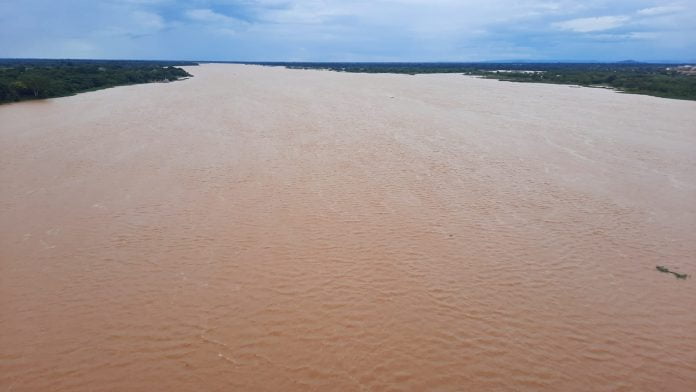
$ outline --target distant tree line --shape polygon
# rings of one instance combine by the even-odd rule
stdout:
[[[696,100],[696,76],[683,74],[673,70],[667,70],[668,67],[624,67],[597,66],[591,67],[575,68],[571,67],[550,69],[544,72],[536,73],[523,73],[519,72],[488,74],[483,74],[484,77],[510,81],[522,82],[550,83],[613,88],[626,93],[641,94],[669,98],[692,100]]]
[[[12,102],[26,100],[65,96],[92,90],[124,85],[178,80],[192,75],[174,65],[195,65],[195,63],[170,62],[132,61],[63,60],[44,60],[4,59],[0,62],[0,103]]]
[[[437,73],[459,73],[506,81],[562,84],[613,88],[623,92],[679,99],[696,100],[696,75],[689,75],[678,72],[674,67],[678,64],[651,64],[630,62],[614,63],[290,63],[274,62],[256,64],[305,69],[322,69],[345,72],[418,74]]]

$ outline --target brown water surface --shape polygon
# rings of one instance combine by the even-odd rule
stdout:
[[[195,78],[175,83],[121,87],[64,98],[0,106],[0,391],[461,391],[465,390],[566,391],[696,391],[696,279],[679,280],[654,270],[658,263],[696,276],[696,103],[562,86],[506,83],[454,75],[411,76],[351,74],[236,65],[207,65],[189,68]]]

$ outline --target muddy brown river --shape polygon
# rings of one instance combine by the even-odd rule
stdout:
[[[70,97],[0,106],[0,391],[696,391],[696,169],[696,103],[567,86],[506,83],[456,75],[370,75],[232,65],[205,65],[187,69],[196,76],[184,81],[113,88]],[[655,270],[656,264],[693,276],[685,281]]]

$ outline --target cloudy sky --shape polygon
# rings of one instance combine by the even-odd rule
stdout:
[[[0,57],[158,59],[251,61],[441,61],[522,60],[587,60],[696,61],[696,0],[320,0],[0,0]]]

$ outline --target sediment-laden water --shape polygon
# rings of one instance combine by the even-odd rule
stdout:
[[[121,87],[64,98],[0,106],[0,391],[435,391],[492,390],[539,391],[694,391],[696,384],[696,279],[679,280],[655,270],[657,264],[696,276],[696,103],[553,85],[516,84],[452,75],[415,76],[350,74],[235,65],[206,65],[189,69],[196,77],[176,83]]]

